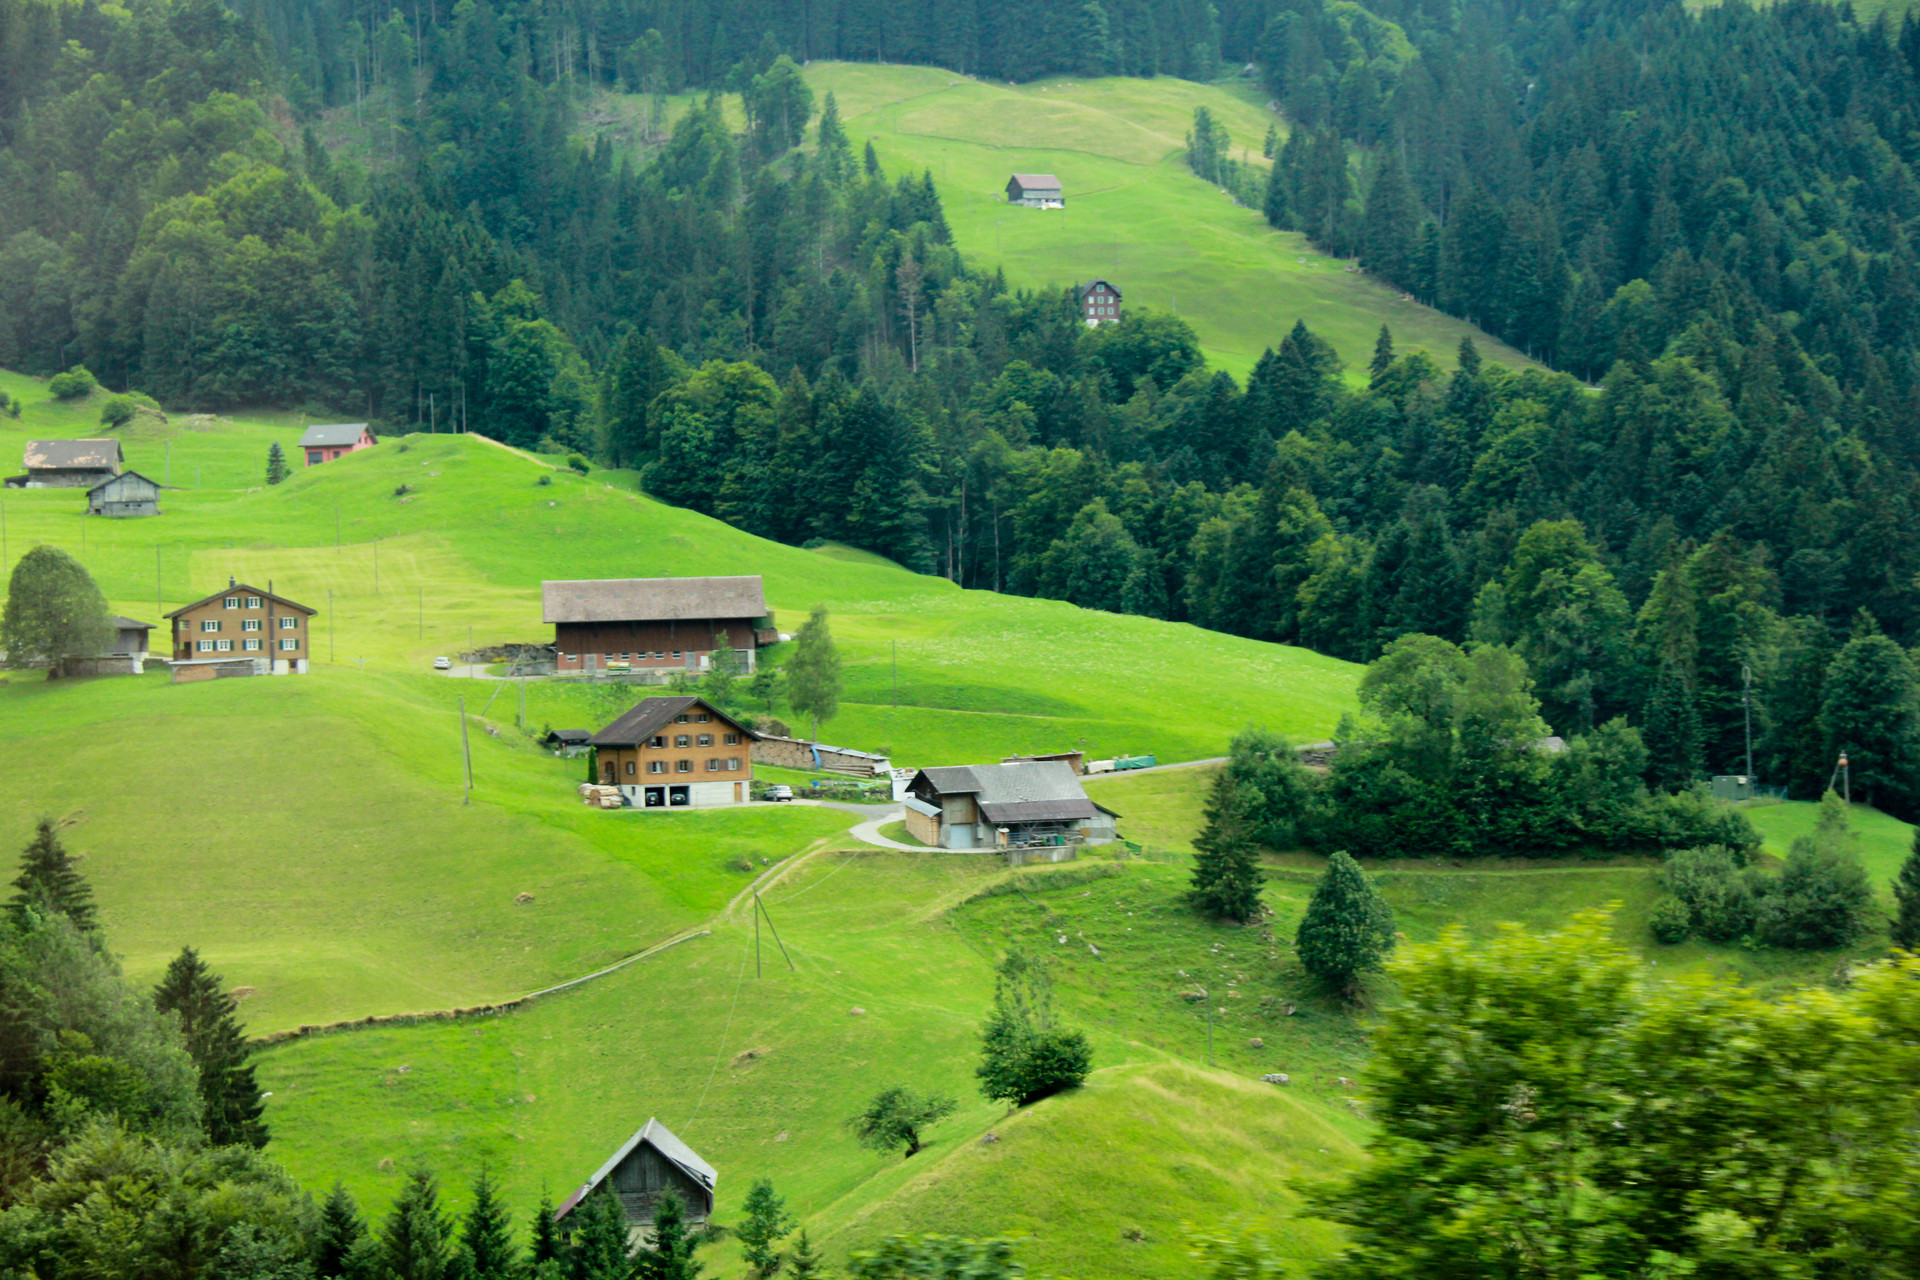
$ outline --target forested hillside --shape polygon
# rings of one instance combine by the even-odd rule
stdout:
[[[1679,4],[1227,4],[1214,23],[1177,5],[820,6],[717,17],[703,6],[373,8],[144,0],[129,7],[0,0],[0,364],[47,374],[83,362],[107,384],[189,406],[314,403],[403,427],[456,427],[641,469],[654,494],[784,541],[842,540],[962,583],[1165,617],[1363,660],[1409,631],[1515,644],[1540,682],[1552,728],[1572,733],[1624,714],[1645,730],[1658,780],[1744,769],[1749,677],[1758,760],[1770,777],[1815,791],[1844,747],[1884,803],[1906,807],[1920,769],[1920,708],[1905,647],[1920,638],[1920,385],[1915,366],[1915,38],[1814,3],[1687,14]],[[1144,309],[1088,332],[1068,291],[1019,292],[956,251],[930,174],[887,172],[856,149],[793,58],[827,54],[932,60],[1000,76],[1159,70],[1195,75],[1252,55],[1294,124],[1272,166],[1267,215],[1579,376],[1495,369],[1464,348],[1453,374],[1384,333],[1363,387],[1304,326],[1271,316],[1276,345],[1243,385],[1207,365],[1185,323]],[[702,91],[644,159],[573,139],[579,101],[590,86]],[[316,112],[347,109],[384,122],[385,151],[371,171],[318,145]]]

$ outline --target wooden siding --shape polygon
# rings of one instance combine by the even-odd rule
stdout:
[[[751,777],[750,735],[714,716],[703,723],[698,717],[712,714],[696,707],[686,714],[687,722],[666,724],[650,743],[637,747],[600,746],[597,750],[600,780],[604,785],[635,786],[721,781],[744,781]],[[699,745],[703,736],[710,740],[707,746]],[[735,768],[728,769],[729,760],[737,762]]]
[[[940,846],[940,821],[936,815],[923,814],[909,806],[905,811],[905,826],[908,833],[922,844],[934,847]]]
[[[175,660],[266,658],[290,663],[310,658],[310,616],[291,609],[264,596],[240,588],[194,605],[173,618],[171,653]],[[259,649],[246,649],[246,640],[260,640]],[[248,620],[260,623],[259,629],[249,630],[244,625]],[[224,602],[237,598],[240,606],[229,609]],[[281,648],[281,641],[293,640],[293,648]],[[247,608],[248,599],[261,601],[257,607]],[[220,641],[231,641],[228,649],[217,648]],[[201,641],[215,645],[213,649],[200,649]],[[207,630],[203,624],[216,623],[216,630]],[[290,618],[292,626],[283,625]]]
[[[706,1222],[712,1211],[712,1192],[665,1158],[649,1144],[642,1142],[613,1172],[607,1181],[620,1201],[630,1226],[651,1225],[658,1199],[669,1190],[676,1192],[686,1205],[689,1220],[696,1223]]]
[[[757,642],[756,619],[746,618],[673,621],[647,621],[643,620],[554,624],[558,670],[580,670],[582,654],[598,654],[601,669],[610,661],[628,661],[633,668],[685,668],[687,654],[710,654],[719,647],[719,634],[726,632],[730,647],[751,651]]]

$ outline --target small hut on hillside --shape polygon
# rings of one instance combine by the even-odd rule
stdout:
[[[717,1172],[659,1121],[651,1118],[555,1211],[555,1221],[564,1224],[567,1216],[600,1188],[618,1197],[626,1218],[630,1239],[636,1246],[650,1232],[659,1198],[671,1189],[686,1205],[686,1220],[695,1226],[706,1223],[713,1209]]]

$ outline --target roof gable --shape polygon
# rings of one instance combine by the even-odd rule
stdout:
[[[767,614],[761,575],[543,581],[543,620],[549,624],[624,621],[674,621],[740,618],[757,619]],[[752,637],[731,637],[737,643]]]
[[[596,746],[632,746],[644,742],[672,723],[677,716],[697,709],[712,715],[716,721],[752,738],[753,731],[698,697],[688,696],[658,696],[644,699],[590,738],[589,742]]]
[[[1072,766],[1064,761],[1027,761],[986,765],[938,767],[921,770],[914,780],[924,777],[937,794],[972,794],[987,822],[1075,819],[1092,817],[1097,808],[1087,796]]]
[[[555,1220],[563,1218],[608,1177],[643,1143],[650,1146],[689,1177],[711,1191],[717,1184],[717,1172],[689,1147],[655,1118],[651,1118],[555,1211]]]
[[[368,431],[368,423],[320,424],[308,426],[299,443],[299,447],[340,447],[356,444]]]
[[[1024,189],[1049,190],[1059,190],[1062,184],[1054,174],[1030,174],[1014,173],[1009,180]]]
[[[163,617],[172,619],[217,599],[236,594],[252,594],[310,616],[318,611],[272,592],[262,590],[244,583],[233,582],[226,588],[214,592],[178,609],[165,613]]]
[[[130,479],[139,480],[152,487],[156,492],[164,487],[158,482],[134,470],[125,470],[93,486],[88,490],[89,494],[96,493],[110,486]]]
[[[119,470],[122,465],[122,450],[118,439],[71,439],[67,440],[33,440],[26,443],[22,465],[28,470],[101,469]]]

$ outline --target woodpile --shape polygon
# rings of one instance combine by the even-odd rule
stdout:
[[[618,786],[584,783],[578,786],[578,791],[587,806],[605,809],[619,809],[625,804]]]

